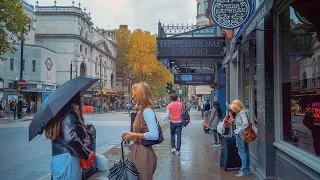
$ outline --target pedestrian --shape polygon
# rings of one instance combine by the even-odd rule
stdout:
[[[13,113],[14,120],[15,119],[16,119],[17,110],[16,112],[17,108],[17,102],[15,98],[12,98],[10,105],[10,108]]]
[[[241,161],[242,166],[240,172],[236,176],[238,177],[247,176],[249,175],[250,167],[250,157],[248,143],[246,143],[243,139],[243,131],[248,127],[249,123],[247,112],[247,111],[243,103],[239,100],[234,100],[229,106],[229,107],[232,111],[236,113],[235,122],[236,128],[234,131],[234,133],[236,137],[236,144]]]
[[[82,112],[81,104],[80,93],[79,93],[73,97],[44,128],[46,137],[51,140],[52,146],[51,173],[54,180],[80,180],[82,177],[82,169],[80,165],[80,158],[90,163],[90,159],[94,157],[93,152],[88,149],[87,146],[83,144],[82,140],[87,139],[88,135],[86,129]]]
[[[170,131],[171,139],[172,153],[176,153],[177,156],[181,155],[180,154],[181,144],[182,124],[182,120],[183,104],[178,101],[178,97],[177,94],[172,94],[171,93],[170,98],[172,102],[167,106],[167,117],[169,118],[170,122]],[[175,139],[175,138],[175,134],[177,137],[177,145]]]
[[[201,108],[201,116],[203,119],[204,115],[204,103],[205,102],[201,101],[200,110]]]
[[[3,98],[4,97],[1,97],[0,102],[0,118],[4,118],[4,112],[6,104]]]
[[[138,180],[152,180],[156,169],[157,163],[157,157],[152,147],[153,146],[144,146],[142,143],[143,140],[159,140],[159,133],[157,125],[155,113],[153,109],[155,105],[155,100],[152,94],[151,87],[146,83],[139,83],[132,86],[132,90],[133,98],[136,103],[136,105],[139,109],[137,115],[133,124],[133,132],[124,132],[122,137],[125,141],[132,140],[131,147],[131,155],[132,161],[135,165],[139,174]]]
[[[217,127],[220,121],[221,123],[222,119],[222,111],[220,105],[218,101],[214,101],[209,120],[208,127],[210,129],[211,133],[214,137],[214,144],[213,142],[212,146],[215,147],[219,146],[220,142],[220,135],[217,131]],[[218,140],[219,137],[219,142]]]
[[[204,110],[203,108],[205,119],[208,118],[209,118],[210,113],[209,112],[211,108],[210,105],[209,100],[207,100],[205,105],[204,106]]]

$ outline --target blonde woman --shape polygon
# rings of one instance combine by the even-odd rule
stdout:
[[[127,132],[123,133],[122,137],[125,141],[130,140],[134,142],[131,145],[131,149],[132,161],[135,165],[139,174],[139,180],[153,180],[153,175],[156,169],[157,163],[157,157],[152,147],[153,146],[144,146],[142,143],[143,140],[159,140],[159,132],[157,127],[156,118],[153,108],[156,102],[152,94],[150,86],[146,83],[139,83],[132,86],[132,90],[133,98],[139,110],[137,115],[133,124],[133,132]]]
[[[229,106],[232,111],[236,113],[235,122],[236,128],[234,131],[236,138],[236,145],[238,149],[238,153],[241,159],[242,166],[240,171],[237,175],[237,177],[247,176],[249,175],[250,167],[250,157],[248,143],[245,142],[242,138],[243,131],[247,128],[249,124],[248,119],[247,111],[243,103],[239,100],[234,100]]]

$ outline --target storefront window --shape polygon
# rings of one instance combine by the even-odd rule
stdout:
[[[288,7],[283,10],[279,16],[280,30],[280,57],[282,69],[282,78],[283,128],[282,139],[287,142],[299,148],[315,155],[320,156],[320,80],[319,65],[320,61],[319,57],[320,53],[320,43],[316,35],[313,25],[309,23],[306,19],[300,16],[293,7]]]

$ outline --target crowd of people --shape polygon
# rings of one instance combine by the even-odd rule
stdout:
[[[28,114],[34,114],[35,110],[35,104],[33,101],[27,102],[26,99],[22,98],[19,101],[13,97],[13,98],[7,101],[5,101],[3,97],[1,97],[0,102],[0,118],[4,119],[5,118],[9,118],[13,117],[15,120],[17,116],[18,106],[20,102],[22,106],[21,108],[23,117],[24,117]]]

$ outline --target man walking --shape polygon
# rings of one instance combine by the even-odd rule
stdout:
[[[180,154],[181,141],[182,125],[182,116],[183,106],[178,100],[178,96],[175,94],[171,94],[170,98],[172,102],[167,106],[167,117],[169,117],[170,123],[171,144],[172,146],[172,153],[176,153],[177,156],[181,155]],[[175,139],[175,134],[177,134],[177,144],[176,146]]]
[[[0,102],[0,118],[4,118],[4,110],[6,105],[4,100],[3,97],[1,97]]]

